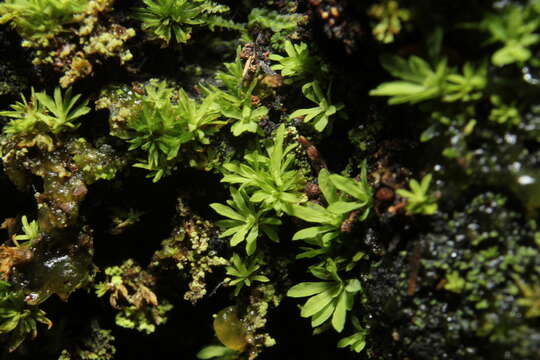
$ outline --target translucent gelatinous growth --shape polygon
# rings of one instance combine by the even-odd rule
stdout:
[[[247,344],[245,330],[238,316],[238,310],[236,306],[230,306],[221,310],[214,318],[213,326],[217,337],[224,345],[231,349],[242,352]]]

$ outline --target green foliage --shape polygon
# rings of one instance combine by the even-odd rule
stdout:
[[[527,312],[524,314],[528,318],[533,318],[540,317],[540,285],[537,283],[530,286],[525,283],[516,275],[514,275],[514,279],[520,290],[523,296],[523,297],[517,300],[519,305],[527,308]]]
[[[34,338],[37,336],[37,322],[45,324],[50,328],[53,324],[46,316],[45,312],[34,305],[28,305],[24,300],[24,294],[19,291],[15,291],[11,290],[11,284],[5,281],[0,280],[0,334],[9,334],[8,347],[8,351],[13,351],[24,341],[27,336]]]
[[[393,81],[380,84],[377,88],[370,91],[371,96],[390,96],[388,103],[392,105],[406,103],[412,104],[428,100],[439,98],[446,102],[478,100],[482,95],[482,91],[485,87],[487,82],[486,77],[487,67],[483,66],[475,70],[470,63],[465,63],[462,75],[454,69],[448,68],[446,59],[439,60],[434,68],[428,62],[417,56],[412,56],[407,60],[397,56],[386,56],[381,59],[382,66],[394,76],[401,79],[401,81]]]
[[[63,25],[75,22],[74,15],[83,11],[89,0],[6,0],[0,4],[0,24],[9,23],[24,39],[34,39],[51,38],[62,30]]]
[[[207,94],[211,94],[215,96],[215,107],[219,110],[223,117],[233,121],[231,131],[235,137],[247,132],[256,133],[258,130],[258,122],[267,116],[269,110],[264,106],[255,106],[252,102],[252,95],[258,83],[256,78],[246,83],[243,78],[243,68],[240,56],[240,49],[238,48],[236,59],[233,63],[224,63],[226,71],[218,71],[215,78],[223,85],[224,91],[217,86],[211,85],[209,89],[204,89]]]
[[[431,215],[435,213],[438,207],[436,202],[436,198],[432,195],[428,194],[430,182],[431,182],[432,177],[430,173],[422,178],[421,182],[419,183],[413,178],[409,183],[410,191],[402,189],[397,189],[397,194],[407,199],[406,210],[411,214],[416,214]]]
[[[56,87],[54,93],[54,99],[50,97],[44,92],[40,92],[36,93],[36,97],[39,101],[48,111],[41,115],[42,121],[46,123],[54,134],[63,131],[64,127],[70,128],[74,128],[77,126],[72,122],[76,119],[86,114],[90,111],[90,108],[86,106],[89,101],[86,100],[76,106],[75,105],[80,96],[79,94],[71,97],[71,88],[67,89],[63,97],[60,88]]]
[[[519,125],[521,122],[521,116],[519,110],[514,103],[509,105],[504,103],[500,97],[496,95],[491,95],[490,100],[493,106],[489,115],[489,120],[496,122],[500,124]]]
[[[75,346],[63,350],[58,360],[113,360],[116,352],[116,349],[114,345],[115,338],[112,334],[112,330],[102,329],[96,321],[92,321],[90,330],[86,336]]]
[[[12,110],[0,112],[0,116],[14,118],[4,127],[3,131],[7,134],[27,133],[33,130],[40,121],[38,114],[41,114],[43,110],[35,95],[33,87],[29,103],[23,94],[21,94],[22,102],[17,102],[13,105],[11,105]]]
[[[418,282],[414,296],[419,303],[409,306],[410,297],[402,290],[402,300],[391,299],[396,306],[386,314],[396,317],[406,313],[413,314],[409,319],[415,319],[403,328],[414,333],[410,339],[433,332],[427,324],[431,321],[444,321],[450,317],[456,320],[450,329],[445,329],[441,336],[449,342],[446,346],[450,354],[456,354],[455,342],[447,338],[462,332],[475,335],[476,339],[490,343],[498,349],[505,348],[517,358],[524,358],[538,351],[537,344],[531,345],[529,341],[538,331],[535,324],[538,318],[528,318],[529,312],[540,305],[538,294],[534,288],[538,286],[540,263],[538,248],[534,242],[536,226],[524,220],[525,214],[515,211],[513,204],[507,204],[506,198],[498,194],[486,192],[467,200],[465,206],[439,218],[442,220],[429,222],[435,226],[421,235],[422,240],[416,246],[422,247],[427,246],[434,250],[429,256],[421,259],[422,273],[443,274],[448,283],[440,282],[441,277],[434,281]],[[408,260],[411,256],[409,251],[403,251],[400,256],[403,262],[398,271],[395,266],[387,270],[391,278],[397,273],[406,280],[410,271]],[[434,302],[431,291],[436,283],[444,284],[448,296],[446,300]],[[519,280],[532,291],[526,296],[527,290],[521,288]],[[482,357],[483,344],[474,350]],[[448,309],[457,300],[463,305]],[[379,297],[390,296],[395,292],[374,295]],[[471,347],[467,346],[467,350],[459,352],[466,355]],[[406,282],[399,282],[400,286],[406,287]],[[383,278],[377,278],[374,282],[382,282]]]
[[[180,89],[178,96],[178,117],[186,123],[186,130],[200,143],[206,145],[210,143],[208,136],[217,130],[222,125],[226,122],[218,120],[220,114],[214,109],[215,95],[206,96],[200,104],[196,100],[189,98],[183,89]]]
[[[249,102],[245,101],[237,108],[230,105],[237,100],[230,97],[229,98],[226,93],[221,99],[225,99],[228,97],[231,101],[223,109],[222,114],[229,119],[237,120],[231,127],[231,131],[234,136],[238,136],[245,132],[249,132],[253,133],[257,132],[258,126],[258,122],[267,116],[269,110],[264,106],[253,108]],[[254,89],[252,88],[248,89],[248,95]]]
[[[87,105],[88,101],[86,100],[79,104],[76,104],[81,95],[71,96],[71,89],[69,89],[62,95],[60,88],[55,88],[53,99],[44,92],[35,93],[33,89],[29,103],[21,94],[22,101],[11,105],[12,110],[0,112],[0,116],[4,116],[13,119],[3,128],[6,134],[24,134],[46,130],[56,134],[68,130],[75,129],[78,125],[73,122],[87,113],[91,110]]]
[[[307,83],[302,87],[302,92],[306,98],[318,105],[318,106],[306,109],[300,109],[293,112],[290,116],[290,118],[303,118],[303,122],[309,122],[313,120],[313,126],[317,131],[322,132],[328,124],[330,117],[344,108],[344,104],[340,103],[336,105],[332,105],[330,97],[330,92],[331,88],[329,85],[326,95],[322,92],[319,83],[316,79],[315,81]]]
[[[216,27],[240,30],[244,27],[224,19],[216,14],[229,12],[229,7],[215,3],[209,0],[143,0],[145,7],[138,9],[138,17],[142,22],[142,28],[150,33],[152,37],[162,40],[168,45],[173,37],[177,43],[186,43],[191,37],[193,26],[207,26],[212,30]]]
[[[262,154],[257,150],[249,153],[244,156],[246,163],[230,162],[223,165],[225,175],[221,181],[240,185],[240,189],[244,189],[253,203],[262,203],[265,208],[273,208],[279,216],[292,204],[296,204],[305,200],[305,196],[300,191],[302,187],[302,177],[296,170],[291,169],[295,158],[291,152],[298,144],[291,144],[284,148],[284,143],[286,131],[283,124],[276,131],[273,145],[265,147],[267,155]]]
[[[254,257],[243,261],[238,254],[234,253],[230,261],[230,265],[226,266],[226,274],[235,278],[227,283],[231,286],[235,285],[234,296],[237,296],[244,285],[250,287],[252,282],[256,281],[263,282],[267,282],[271,280],[263,275],[255,275],[261,266],[261,261],[259,257]]]
[[[357,332],[347,337],[343,338],[339,341],[337,345],[339,348],[350,347],[350,350],[359,353],[365,348],[366,344],[366,337],[369,332],[368,329],[362,328],[357,317],[352,315],[352,323]]]
[[[241,59],[240,57],[241,47],[237,47],[236,52],[236,56],[234,62],[228,63],[224,63],[225,71],[221,70],[216,73],[216,79],[221,82],[227,91],[232,92],[243,86],[243,71],[244,71]],[[238,92],[237,94],[242,94],[242,92]],[[242,98],[245,96],[238,96]]]
[[[167,87],[166,82],[162,82],[154,86],[147,86],[148,96],[142,99],[142,110],[134,117],[128,121],[128,127],[135,132],[128,141],[131,143],[129,150],[134,150],[139,148],[146,151],[148,155],[146,161],[135,164],[135,166],[149,170],[155,183],[164,175],[168,174],[170,169],[169,161],[175,159],[182,144],[186,143],[192,139],[192,134],[188,132],[183,132],[182,121],[178,116],[175,106],[171,103],[171,98],[173,94],[173,90]]]
[[[229,348],[225,346],[215,345],[204,346],[197,354],[196,357],[203,360],[215,358],[219,358],[219,360],[233,360],[238,358],[238,352]]]
[[[388,102],[390,104],[399,104],[408,102],[413,104],[419,102],[435,98],[441,96],[447,69],[447,62],[445,59],[439,62],[434,70],[431,65],[424,60],[416,56],[411,56],[408,60],[395,56],[381,58],[381,62],[384,68],[396,77],[402,79],[402,81],[394,81],[381,84],[375,89],[370,91],[370,96],[391,96]]]
[[[382,0],[381,2],[373,5],[368,11],[368,15],[380,21],[373,27],[372,32],[377,40],[383,43],[393,43],[395,35],[399,34],[402,28],[402,22],[406,22],[410,20],[411,15],[409,10],[400,8],[398,1],[392,0]]]
[[[489,32],[490,36],[488,43],[503,43],[503,47],[494,52],[491,58],[492,63],[497,66],[503,66],[517,62],[520,63],[526,62],[532,55],[531,50],[528,48],[540,41],[540,35],[534,33],[540,25],[540,20],[538,17],[540,11],[537,12],[528,7],[523,7],[515,5],[510,5],[498,14],[488,14],[478,27],[483,30]]]
[[[473,134],[477,124],[475,105],[471,105],[467,106],[457,107],[449,111],[432,111],[430,115],[434,123],[429,127],[423,131],[420,137],[421,142],[429,141],[443,134],[452,140],[442,152],[444,156],[451,159],[455,159],[461,157],[471,157],[467,152],[467,138]]]
[[[26,245],[31,246],[33,241],[39,239],[41,235],[40,234],[38,222],[34,220],[29,223],[26,216],[24,214],[22,217],[22,229],[25,234],[17,235],[13,236],[13,239],[17,246],[19,246],[19,241],[27,241]]]
[[[264,208],[258,208],[251,203],[243,189],[237,190],[231,187],[231,193],[232,199],[226,201],[229,206],[217,203],[209,204],[219,214],[228,218],[227,220],[221,220],[216,223],[222,228],[226,229],[220,236],[225,237],[232,236],[230,242],[233,247],[244,241],[246,242],[246,251],[248,255],[252,255],[256,249],[256,242],[261,232],[268,236],[273,241],[279,241],[278,236],[275,226],[281,225],[281,221],[274,217],[268,215],[268,210]]]
[[[310,272],[319,279],[325,281],[299,283],[288,290],[287,295],[290,297],[310,297],[303,306],[301,312],[301,317],[311,317],[311,324],[313,328],[319,326],[331,318],[332,327],[337,331],[342,332],[346,322],[347,311],[352,309],[355,294],[362,290],[360,283],[357,279],[343,280],[338,276],[336,263],[329,258],[325,264],[315,266],[310,268]]]
[[[347,177],[336,174],[329,175],[329,178],[332,184],[339,190],[349,195],[357,200],[357,204],[363,207],[370,205],[371,203],[372,192],[369,186],[367,178],[367,166],[365,161],[362,166],[360,177],[360,181],[355,181]],[[334,197],[328,193],[322,193],[326,195],[324,196]],[[366,213],[363,217],[367,216]]]
[[[253,8],[248,16],[248,27],[252,28],[256,27],[268,29],[274,33],[271,38],[271,43],[274,48],[281,49],[287,38],[292,37],[298,26],[304,19],[304,16],[300,14],[281,14],[274,10],[270,10],[265,8]]]
[[[446,102],[463,101],[471,101],[480,99],[482,96],[482,91],[485,87],[487,82],[487,66],[484,65],[475,70],[470,63],[465,63],[462,70],[462,74],[456,73],[451,73],[446,77],[446,81],[444,89],[444,95],[442,100]]]
[[[452,271],[454,272],[449,273],[446,278],[447,282],[444,286],[445,289],[456,293],[461,293],[463,290],[465,286],[465,280],[461,277],[457,271]]]
[[[272,66],[271,69],[280,71],[282,76],[287,77],[302,78],[309,74],[315,73],[318,69],[319,65],[316,58],[310,54],[306,43],[294,44],[289,40],[284,42],[284,48],[288,56],[286,57],[276,54],[270,54],[269,59],[279,63]]]
[[[120,312],[116,313],[115,320],[116,325],[124,328],[133,329],[146,334],[150,334],[154,332],[157,326],[166,322],[167,320],[166,314],[173,308],[173,304],[164,303],[144,310],[136,306],[131,306],[123,307]]]
[[[276,11],[263,8],[253,8],[248,17],[248,25],[251,26],[257,24],[262,27],[270,29],[274,32],[279,32],[285,30],[293,30],[297,27],[297,23],[302,20],[302,15],[293,14],[295,15],[287,14],[280,14]]]
[[[173,168],[181,146],[191,141],[195,141],[202,144],[209,144],[208,135],[216,131],[223,122],[218,120],[219,112],[213,107],[214,101],[212,96],[207,97],[200,103],[188,97],[182,89],[177,92],[167,86],[166,82],[163,81],[146,86],[147,95],[141,97],[141,108],[136,115],[129,119],[127,125],[133,132],[125,139],[131,143],[129,150],[141,149],[147,152],[147,159],[133,165],[148,170],[154,182],[158,181]]]
[[[335,174],[330,175],[326,169],[322,169],[319,173],[318,181],[319,187],[328,205],[325,207],[315,203],[309,202],[305,205],[294,205],[290,207],[288,211],[290,215],[297,217],[305,221],[319,224],[317,225],[303,229],[294,234],[293,240],[304,240],[309,244],[319,247],[314,249],[307,247],[301,248],[306,251],[297,258],[312,257],[328,252],[333,240],[339,237],[342,231],[341,229],[342,225],[352,211],[363,210],[359,217],[361,221],[368,217],[371,204],[372,192],[367,182],[367,170],[365,164],[363,165],[359,183],[349,178]],[[353,201],[348,200],[348,196],[353,197]],[[342,193],[337,193],[339,189]]]

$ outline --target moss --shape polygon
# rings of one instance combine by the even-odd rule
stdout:
[[[87,186],[100,179],[111,179],[123,165],[122,161],[110,146],[104,145],[97,150],[88,142],[82,138],[70,137],[54,141],[49,137],[44,138],[45,148],[33,151],[40,138],[34,137],[31,143],[27,143],[18,136],[4,137],[2,147],[4,165],[6,173],[15,184],[22,190],[28,190],[33,185],[31,175],[43,178],[43,191],[35,194],[38,206],[40,227],[46,232],[56,228],[64,228],[74,225],[77,221],[80,203],[85,197],[88,191]]]
[[[96,102],[96,110],[107,109],[109,112],[109,129],[111,135],[123,138],[127,137],[127,122],[135,116],[140,111],[140,107],[137,95],[137,91],[144,94],[144,89],[139,83],[135,83],[131,86],[127,85],[114,86],[103,90]]]
[[[93,73],[93,64],[88,60],[97,57],[105,59],[117,57],[122,64],[133,59],[133,55],[125,46],[125,42],[135,36],[135,30],[131,28],[126,28],[120,25],[114,24],[109,28],[92,32],[91,36],[83,44],[82,51],[77,51],[77,48],[66,45],[69,51],[60,53],[58,58],[60,61],[70,63],[69,67],[63,66],[65,75],[60,78],[60,85],[63,87],[68,87],[77,80],[85,77]]]
[[[282,295],[278,294],[274,286],[270,284],[264,284],[256,287],[251,291],[246,311],[243,320],[247,329],[249,329],[247,340],[251,347],[250,355],[254,357],[263,351],[264,347],[270,347],[276,345],[276,340],[268,333],[261,332],[264,330],[268,320],[270,310],[275,309],[280,303],[282,299]]]
[[[113,360],[116,352],[114,344],[115,339],[110,330],[102,329],[96,321],[94,321],[83,338],[78,341],[76,345],[67,349],[63,349],[58,360]]]
[[[434,230],[409,241],[408,250],[394,255],[389,254],[371,273],[369,283],[369,308],[380,322],[367,321],[373,324],[373,333],[385,329],[386,335],[373,337],[383,347],[391,344],[397,357],[404,356],[429,359],[441,359],[455,354],[461,358],[480,359],[486,356],[503,359],[505,352],[522,358],[539,352],[540,344],[534,340],[537,336],[535,322],[515,314],[525,314],[526,308],[519,307],[521,294],[511,273],[534,282],[538,279],[537,247],[534,241],[534,230],[523,224],[524,218],[507,206],[505,197],[491,193],[477,195],[463,210],[436,219]],[[416,272],[411,269],[413,261],[419,261]],[[411,292],[410,279],[415,276],[415,286]],[[406,344],[409,350],[400,350],[400,344]],[[391,359],[393,351],[385,351]],[[372,348],[374,354],[381,350]]]
[[[112,307],[118,310],[115,319],[117,325],[126,328],[133,329],[150,334],[155,331],[156,326],[163,324],[167,321],[166,314],[174,307],[166,301],[159,301],[156,295],[152,289],[155,285],[156,278],[150,273],[144,270],[131,259],[127,259],[121,266],[108,267],[105,271],[106,278],[104,282],[95,284],[96,294],[101,297],[110,292],[109,301]]]
[[[9,95],[13,96],[13,95],[17,94],[27,87],[26,83],[25,78],[17,73],[11,65],[3,63],[0,67],[0,96]]]
[[[2,12],[14,11],[14,16],[7,16],[3,22],[10,21],[23,38],[22,47],[34,49],[34,56],[32,61],[33,65],[47,65],[64,74],[59,81],[61,87],[68,87],[77,80],[93,74],[95,66],[110,58],[117,57],[123,63],[132,59],[132,55],[125,45],[126,41],[135,36],[135,30],[115,23],[104,21],[104,15],[113,11],[114,0],[86,0],[74,2],[53,1],[49,4],[45,2],[28,2],[17,0],[0,8]],[[8,7],[13,5],[18,10],[13,10]],[[46,9],[39,9],[42,4]],[[27,20],[24,16],[31,16]]]
[[[212,223],[199,217],[191,212],[181,199],[179,198],[177,208],[180,224],[174,229],[171,238],[164,240],[161,245],[163,247],[154,254],[151,266],[155,267],[162,266],[162,263],[166,264],[168,260],[172,260],[177,269],[181,271],[188,270],[189,282],[189,289],[184,295],[184,299],[194,304],[196,303],[207,294],[205,278],[213,272],[213,267],[223,266],[227,264],[227,260],[219,256],[214,249],[209,248],[209,244],[217,238],[217,230]]]

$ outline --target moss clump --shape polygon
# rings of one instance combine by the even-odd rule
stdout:
[[[48,1],[14,0],[3,3],[0,7],[0,23],[10,23],[23,39],[22,46],[36,50],[32,61],[34,65],[48,65],[64,74],[59,80],[61,87],[68,87],[77,80],[93,74],[95,65],[102,63],[107,58],[117,57],[122,64],[132,59],[132,55],[125,45],[126,41],[135,36],[135,30],[123,26],[112,21],[104,21],[105,14],[113,11],[114,0],[84,0],[70,1],[58,0]]]
[[[432,231],[410,238],[407,250],[394,255],[388,254],[371,272],[368,284],[368,310],[375,311],[371,315],[380,321],[369,321],[374,334],[384,330],[386,335],[371,337],[380,346],[391,346],[396,352],[396,356],[414,356],[420,358],[440,359],[455,355],[467,359],[504,358],[503,352],[525,358],[540,351],[534,318],[525,319],[515,316],[528,308],[521,305],[524,296],[515,278],[526,279],[521,281],[535,283],[539,277],[537,250],[534,226],[522,226],[523,218],[509,206],[503,196],[488,192],[477,196],[462,210],[436,217]],[[371,349],[375,355],[379,350],[376,346]],[[401,349],[401,344],[406,344],[408,350]]]
[[[120,266],[116,266],[108,267],[105,271],[106,278],[104,282],[96,283],[96,296],[101,297],[109,293],[109,304],[118,311],[115,320],[117,325],[125,328],[134,329],[149,334],[154,332],[157,325],[164,324],[167,320],[166,313],[171,310],[173,306],[166,301],[160,302],[152,289],[155,285],[155,278],[149,273],[144,270],[130,259],[128,259]]]
[[[41,149],[36,144],[43,139],[38,136],[33,137],[32,142],[27,143],[18,136],[3,138],[2,148],[4,165],[6,173],[15,184],[22,190],[28,190],[31,185],[31,176],[37,176],[43,178],[43,191],[35,194],[40,216],[40,227],[46,232],[56,228],[65,228],[76,224],[78,216],[80,204],[88,192],[87,186],[100,179],[112,179],[123,164],[111,147],[104,145],[96,149],[84,139],[71,137],[61,139],[53,143],[52,137],[44,137],[45,149]],[[50,151],[49,146],[56,150]]]
[[[116,352],[114,345],[114,341],[115,339],[110,330],[100,328],[99,324],[95,321],[90,324],[90,329],[87,329],[85,336],[81,341],[68,349],[63,349],[58,360],[95,360],[99,359],[106,360],[113,360]]]
[[[179,198],[177,209],[180,223],[173,231],[172,236],[161,243],[162,248],[155,253],[151,265],[153,267],[163,266],[172,261],[176,268],[181,271],[188,270],[189,282],[189,289],[184,295],[184,299],[194,304],[207,294],[205,278],[213,272],[213,268],[226,265],[228,261],[218,255],[216,251],[211,248],[211,244],[218,236],[217,230],[212,223],[197,216]]]

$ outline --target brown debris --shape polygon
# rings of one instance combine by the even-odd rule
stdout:
[[[298,141],[302,146],[306,152],[307,155],[316,174],[318,174],[321,169],[326,169],[328,168],[326,163],[315,146],[310,143],[304,136],[299,136]]]
[[[18,247],[0,246],[0,279],[4,280],[8,279],[11,273],[13,267],[19,264],[26,263],[33,259],[33,253],[31,249],[27,247]]]

